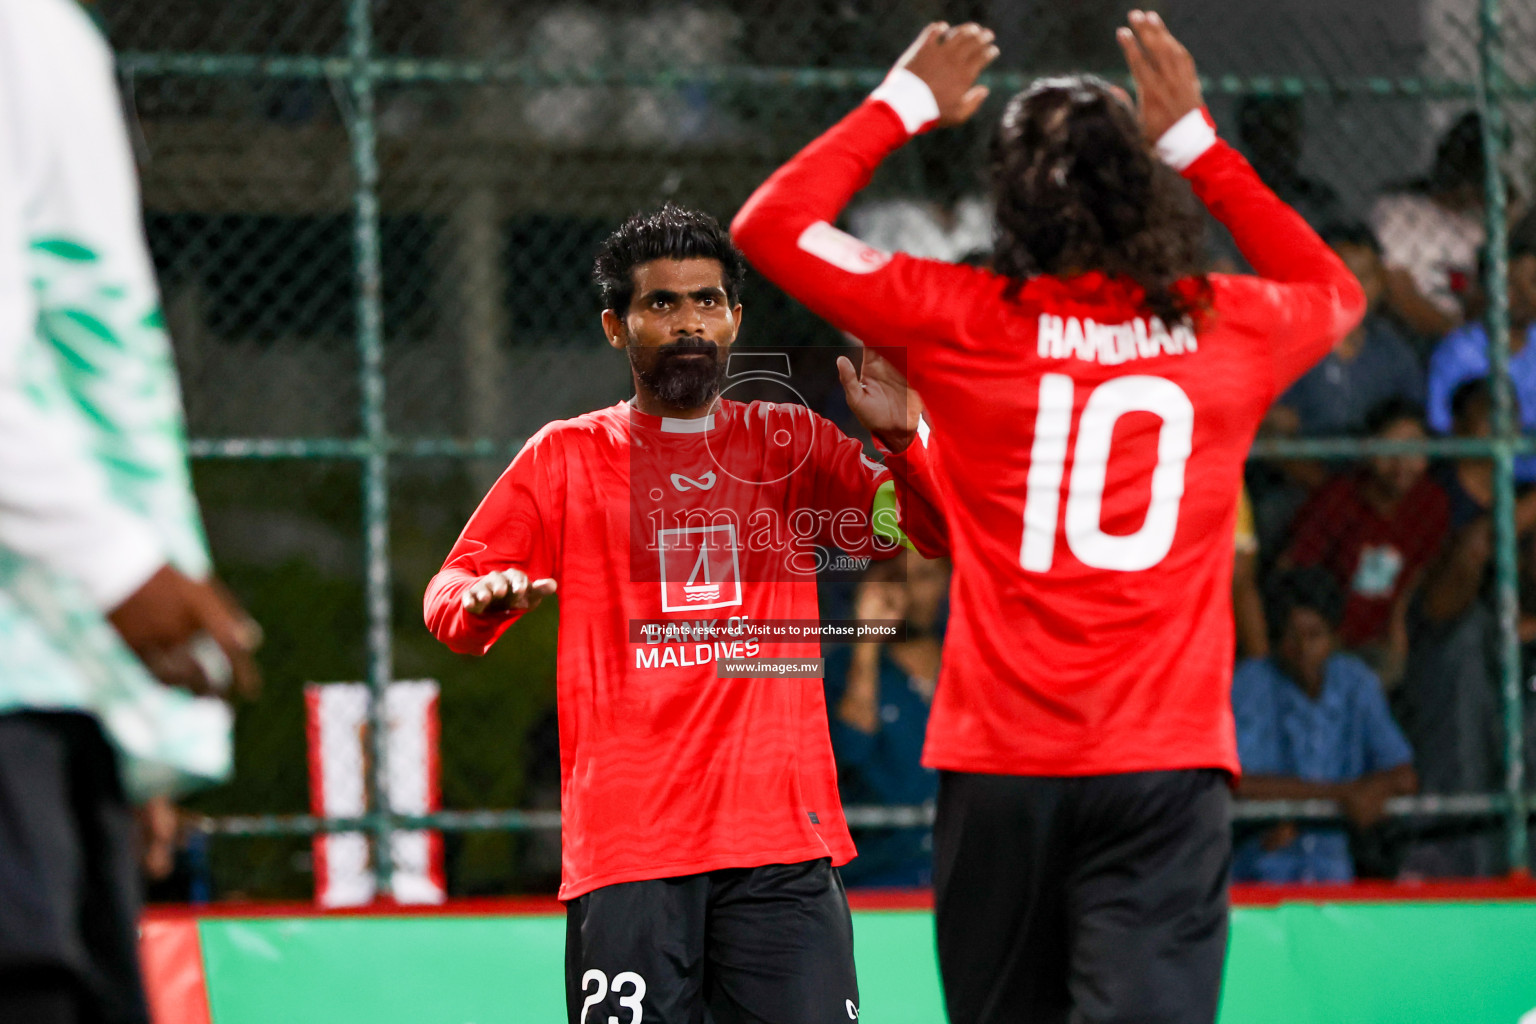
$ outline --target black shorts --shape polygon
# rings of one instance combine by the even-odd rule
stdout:
[[[0,713],[0,1016],[15,1012],[13,1000],[34,1000],[24,1005],[51,1005],[62,998],[73,1005],[73,1020],[108,1024],[147,1024],[148,1016],[138,963],[137,936],[140,888],[132,814],[121,787],[114,753],[93,716],[66,712]]]
[[[681,877],[614,884],[589,892],[568,903],[566,974],[569,1024],[842,1024],[857,1020],[858,996],[854,967],[851,917],[841,879],[827,858],[803,863],[720,870]]]
[[[1231,860],[1229,775],[1218,770],[1186,770],[1072,778],[941,773],[935,832],[935,888],[938,955],[950,1024],[1066,1024],[1210,1024],[1216,1017],[1227,938],[1229,865]]]

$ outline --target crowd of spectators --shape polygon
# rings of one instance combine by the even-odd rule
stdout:
[[[1254,460],[1249,465],[1235,542],[1233,597],[1237,644],[1233,699],[1246,799],[1334,799],[1343,810],[1343,824],[1286,822],[1238,830],[1233,879],[1260,882],[1338,882],[1364,875],[1403,877],[1475,876],[1502,872],[1503,835],[1490,824],[1393,826],[1384,810],[1394,795],[1492,793],[1502,786],[1504,738],[1493,575],[1493,462],[1484,457],[1431,460],[1421,453],[1395,452],[1356,459]],[[1361,325],[1274,403],[1260,435],[1274,438],[1365,438],[1408,443],[1434,437],[1487,438],[1491,432],[1481,125],[1475,112],[1456,119],[1439,142],[1428,174],[1383,191],[1364,219],[1351,220],[1335,189],[1301,172],[1302,107],[1292,98],[1257,98],[1238,104],[1239,139],[1263,178],[1312,223],[1362,282],[1370,309]],[[909,641],[832,651],[827,661],[828,707],[847,803],[917,804],[932,798],[936,780],[917,761],[940,656],[945,568],[913,557],[875,569],[858,592],[855,615],[908,620]],[[1521,217],[1516,207],[1509,231],[1510,370],[1521,430],[1536,429],[1536,214]],[[849,884],[918,884],[930,870],[925,829],[866,830]],[[1521,584],[1520,632],[1529,680],[1536,668],[1536,455],[1515,461]],[[964,219],[948,213],[925,233],[877,232],[887,248],[920,248]],[[853,229],[897,228],[888,203],[849,217]],[[1239,270],[1242,264],[1215,232],[1212,268]],[[1536,742],[1536,700],[1528,700],[1525,732]]]

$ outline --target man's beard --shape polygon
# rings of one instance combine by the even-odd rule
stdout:
[[[709,402],[719,391],[722,368],[721,351],[715,343],[704,339],[689,339],[657,347],[644,347],[632,344],[628,348],[630,362],[637,379],[657,399],[666,406],[681,410],[698,408]],[[699,358],[692,353],[704,353],[709,358]]]

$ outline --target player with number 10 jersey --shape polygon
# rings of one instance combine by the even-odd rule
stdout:
[[[886,156],[925,128],[967,120],[986,96],[976,77],[998,53],[986,28],[935,24],[922,34],[873,96],[775,173],[749,200],[732,225],[739,247],[763,273],[832,324],[875,345],[904,350],[908,377],[928,408],[934,444],[909,456],[933,460],[955,565],[945,654],[923,758],[941,773],[934,841],[937,945],[951,1024],[1090,1021],[1207,1024],[1215,1017],[1226,940],[1230,781],[1239,771],[1230,695],[1234,645],[1230,598],[1234,532],[1244,459],[1266,408],[1359,321],[1365,305],[1357,280],[1302,219],[1266,188],[1242,156],[1218,139],[1204,111],[1193,62],[1156,15],[1133,12],[1120,38],[1138,88],[1139,111],[1122,90],[1085,74],[1039,81],[1010,100],[994,138],[991,166],[999,228],[995,272],[884,253],[836,230],[833,222]],[[1201,274],[1200,225],[1189,188],[1231,232],[1258,277]]]
[[[960,771],[1077,775],[1188,767],[1239,769],[1228,693],[1233,655],[1230,585],[1233,536],[1244,461],[1261,419],[1272,401],[1326,353],[1363,313],[1363,298],[1354,276],[1297,214],[1265,188],[1242,155],[1218,139],[1198,112],[1182,125],[1197,140],[1178,154],[1193,190],[1230,231],[1260,277],[1214,275],[1177,283],[1180,292],[1208,291],[1208,310],[1199,323],[1167,323],[1146,309],[1138,283],[1096,272],[1015,280],[984,269],[879,252],[831,226],[884,158],[931,122],[897,108],[904,94],[884,88],[777,172],[753,195],[732,226],[739,247],[764,274],[839,328],[881,347],[903,350],[908,377],[929,410],[936,474],[957,497],[946,505],[955,569],[943,672],[932,713],[924,763]]]

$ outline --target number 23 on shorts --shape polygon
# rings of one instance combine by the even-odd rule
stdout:
[[[619,1006],[629,1010],[632,1014],[628,1020],[624,1020],[612,1015],[606,1020],[594,1019],[593,1024],[642,1024],[643,1018],[642,1001],[646,993],[646,983],[639,973],[625,971],[614,975],[611,988],[618,997]],[[605,999],[609,991],[609,981],[603,970],[591,969],[583,974],[581,990],[586,993],[589,985],[595,983],[595,990],[584,1000],[578,1024],[588,1024],[588,1013],[591,1008]],[[632,991],[623,995],[620,990],[627,985],[632,986]]]
[[[1129,572],[1146,570],[1158,564],[1168,553],[1174,540],[1185,481],[1185,468],[1192,449],[1194,417],[1190,399],[1176,383],[1161,377],[1136,375],[1117,378],[1099,385],[1089,395],[1079,423],[1065,514],[1065,533],[1068,547],[1081,562],[1092,568]],[[1062,373],[1042,376],[1024,510],[1020,565],[1030,572],[1045,573],[1052,568],[1060,509],[1060,495],[1074,408],[1075,382]],[[1133,412],[1148,412],[1161,418],[1157,463],[1152,475],[1150,507],[1141,528],[1128,536],[1107,534],[1101,528],[1102,499],[1114,428],[1120,417]]]

